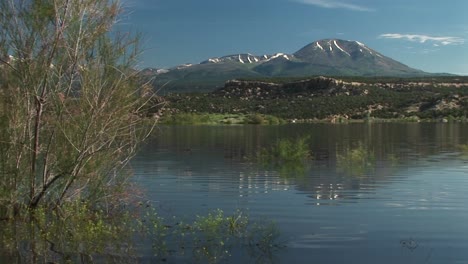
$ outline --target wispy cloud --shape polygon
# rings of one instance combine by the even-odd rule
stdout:
[[[464,44],[465,40],[463,38],[450,36],[440,36],[442,37],[436,36],[410,34],[386,33],[388,34],[381,34],[380,36],[381,38],[394,39],[403,39],[408,40],[414,42],[426,43],[427,42],[432,42],[434,46],[444,45],[459,45]]]
[[[368,12],[375,11],[374,9],[350,3],[345,2],[347,1],[341,0],[293,0],[293,1],[305,4],[318,6],[324,8],[331,8],[338,9],[336,8],[345,9],[356,11],[361,11]]]

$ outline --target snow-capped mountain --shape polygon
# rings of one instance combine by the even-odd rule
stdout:
[[[289,60],[292,55],[288,55],[283,53],[277,53],[273,55],[266,55],[258,56],[248,53],[246,54],[241,54],[231,55],[220,57],[211,58],[205,61],[201,62],[201,64],[214,63],[236,62],[238,62],[244,64],[261,63],[272,60],[278,58],[283,58],[287,60]]]
[[[376,56],[381,58],[385,57],[377,52],[369,48],[361,42],[355,41],[348,41],[333,39],[326,39],[324,40],[316,41],[304,47],[295,53],[294,55],[300,58],[306,58],[310,59],[310,55],[315,54],[324,54],[336,56],[347,56],[351,58],[355,57],[364,56]]]
[[[174,92],[181,91],[210,91],[223,85],[225,81],[237,78],[293,77],[302,77],[322,75],[335,76],[421,76],[429,74],[419,70],[411,68],[384,55],[368,47],[361,42],[336,39],[325,39],[310,43],[293,54],[281,53],[270,55],[254,55],[246,53],[210,58],[198,64],[183,65],[164,71],[157,71],[154,86],[159,89],[164,83],[166,89]]]

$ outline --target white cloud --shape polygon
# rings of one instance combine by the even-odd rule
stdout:
[[[422,43],[429,42],[433,42],[434,47],[435,46],[444,45],[444,46],[449,45],[457,45],[464,44],[465,40],[463,38],[457,37],[447,36],[439,37],[426,35],[408,34],[389,33],[387,34],[381,34],[380,36],[381,38],[392,39],[403,39],[408,40],[414,42],[418,42]]]
[[[368,11],[366,12],[374,11],[374,9],[350,3],[348,3],[343,0],[293,0],[293,1],[305,4],[319,6],[319,7],[328,8],[338,8],[351,10],[356,11]]]

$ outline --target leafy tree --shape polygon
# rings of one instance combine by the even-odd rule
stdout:
[[[1,0],[0,5],[0,213],[9,216],[27,208],[48,207],[59,207],[68,201],[80,199],[104,204],[111,200],[113,192],[120,189],[124,182],[123,169],[139,143],[150,134],[152,126],[142,126],[144,105],[152,98],[143,94],[134,68],[139,51],[138,36],[112,31],[119,15],[122,11],[118,1],[108,0]]]

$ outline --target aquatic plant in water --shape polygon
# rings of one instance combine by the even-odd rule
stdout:
[[[0,242],[4,246],[0,251],[0,256],[16,263],[93,263],[95,258],[115,263],[122,262],[128,263],[134,261],[136,256],[131,244],[133,232],[131,215],[123,212],[112,217],[102,210],[93,208],[90,204],[80,201],[68,203],[59,210],[49,210],[43,206],[30,211],[28,216],[9,221],[0,222]]]
[[[273,256],[274,252],[282,247],[277,240],[279,233],[278,229],[271,223],[252,222],[241,210],[227,216],[222,210],[215,210],[203,216],[197,216],[195,220],[185,223],[177,218],[162,218],[153,207],[135,207],[131,212],[122,212],[111,217],[102,210],[96,209],[85,203],[78,201],[62,212],[56,211],[49,211],[44,208],[37,208],[28,219],[0,222],[0,242],[4,246],[0,251],[0,262],[31,263],[137,263],[141,257],[150,258],[153,262],[166,261],[172,258],[191,260],[203,263],[219,263],[229,259],[233,251],[245,251],[254,259],[269,258]],[[152,245],[152,255],[148,256],[138,248],[147,245]]]
[[[279,139],[274,145],[269,148],[265,148],[260,151],[258,155],[258,159],[263,166],[270,166],[279,171],[281,175],[304,175],[307,164],[307,160],[313,158],[308,143],[309,137],[302,137],[294,140],[290,139]]]
[[[458,146],[461,152],[465,154],[468,154],[468,144],[461,144]]]
[[[171,219],[172,224],[155,214],[147,214],[149,226],[141,222],[149,237],[152,242],[155,256],[160,260],[165,261],[171,257],[175,256],[188,258],[200,263],[218,263],[228,260],[234,250],[247,250],[250,256],[254,259],[259,259],[273,256],[274,252],[282,247],[278,241],[279,231],[272,223],[251,222],[247,216],[240,210],[231,215],[226,215],[222,210],[217,209],[204,216],[197,216],[193,222],[186,223],[179,221],[175,218]],[[258,249],[252,251],[251,245],[255,245]]]
[[[343,152],[336,154],[337,162],[337,166],[340,171],[345,172],[353,176],[362,176],[366,173],[373,170],[375,167],[375,156],[373,152],[367,148],[360,142],[357,147],[351,148],[345,148]]]

